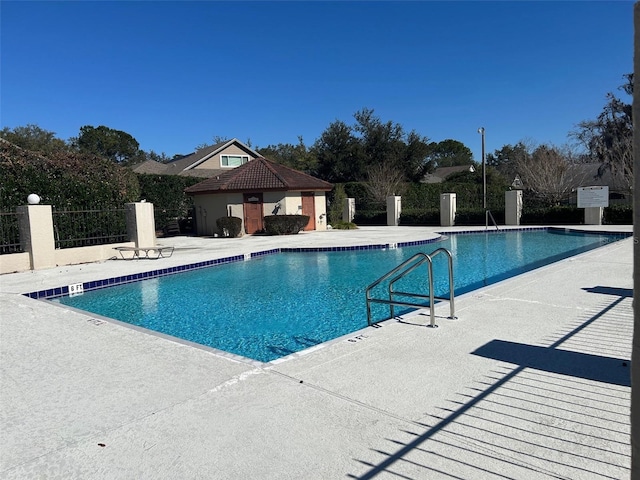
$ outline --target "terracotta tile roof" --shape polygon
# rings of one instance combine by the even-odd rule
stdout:
[[[334,185],[304,173],[276,163],[261,157],[254,160],[187,188],[185,192],[189,194],[198,194],[217,193],[221,191],[228,192],[264,191],[330,191]]]

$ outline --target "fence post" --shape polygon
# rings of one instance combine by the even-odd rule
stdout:
[[[457,207],[456,193],[445,193],[440,195],[440,226],[454,226]]]
[[[20,239],[23,250],[29,253],[30,259],[30,265],[32,270],[54,267],[56,266],[55,257],[55,244],[52,211],[51,205],[25,205],[23,206],[18,206]]]
[[[352,222],[355,216],[355,198],[345,198],[344,200],[342,216],[342,220],[346,222]]]
[[[522,217],[523,201],[522,190],[510,190],[505,193],[505,225],[520,225],[521,215]]]
[[[154,207],[152,203],[144,202],[126,203],[125,205],[127,232],[129,236],[129,240],[135,242],[135,246],[144,248],[156,246],[155,222],[154,215]]]
[[[387,226],[398,226],[399,224],[401,212],[401,196],[389,196],[386,198],[387,216]]]

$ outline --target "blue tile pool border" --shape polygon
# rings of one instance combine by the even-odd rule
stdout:
[[[218,265],[227,264],[280,253],[307,252],[311,253],[324,252],[337,252],[392,249],[429,244],[441,241],[440,237],[425,240],[393,243],[349,246],[321,247],[279,248],[227,257],[184,265],[155,270],[82,283],[84,292],[135,282]],[[607,235],[622,239],[632,236],[632,232],[586,231],[561,227],[524,227],[520,228],[482,230],[461,230],[449,232],[435,232],[443,236],[447,236],[486,233],[504,233],[508,231],[551,231],[589,235]],[[51,299],[69,295],[69,285],[26,293],[22,295],[35,299]]]

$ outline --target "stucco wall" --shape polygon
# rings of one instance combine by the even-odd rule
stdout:
[[[244,221],[242,211],[243,196],[239,193],[231,193],[227,194],[207,195],[198,195],[194,197],[195,212],[196,220],[196,229],[197,235],[204,236],[212,236],[217,232],[216,219],[229,215],[228,206],[232,207],[232,215],[240,218]],[[242,229],[244,232],[244,224]]]
[[[193,168],[200,169],[220,169],[235,168],[233,167],[227,167],[221,165],[221,155],[248,155],[250,161],[256,158],[254,156],[237,145],[233,144],[228,147],[222,151],[217,153],[200,164]]]
[[[231,208],[231,215],[243,219],[242,232],[244,232],[243,194],[239,193],[200,195],[194,197],[196,220],[196,231],[199,236],[213,236],[216,232],[216,220],[220,217],[228,215]],[[263,216],[276,215],[292,215],[301,214],[302,201],[300,192],[263,192]],[[315,192],[314,201],[316,230],[326,230],[327,226],[326,209],[326,199],[325,192]],[[274,212],[278,203],[280,207],[276,214]]]
[[[285,192],[265,192],[263,196],[263,216],[276,215],[282,215],[286,214],[286,196]],[[276,212],[276,208],[279,204],[280,206]]]
[[[55,260],[57,265],[69,265],[102,261],[116,257],[120,258],[119,253],[113,248],[122,246],[129,247],[134,247],[136,242],[123,242],[123,243],[89,246],[55,250]]]
[[[6,254],[0,256],[0,274],[27,271],[31,269],[31,263],[30,256],[28,252],[24,252],[22,253]]]
[[[327,229],[327,221],[328,223],[326,208],[326,196],[325,192],[315,192],[315,204],[316,226],[316,231],[323,231]]]

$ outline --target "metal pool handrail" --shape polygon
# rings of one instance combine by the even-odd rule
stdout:
[[[394,317],[394,306],[405,306],[425,309],[426,305],[417,303],[395,300],[394,295],[400,295],[406,297],[425,299],[429,299],[430,323],[430,328],[436,328],[435,319],[435,300],[442,300],[449,301],[450,305],[450,318],[455,319],[454,290],[453,262],[452,255],[446,248],[439,248],[430,254],[418,253],[414,255],[384,275],[367,287],[366,292],[367,314],[368,325],[372,327],[373,323],[371,319],[371,303],[380,303],[389,305],[390,309],[390,318]],[[399,280],[420,266],[427,262],[428,272],[429,292],[428,296],[420,294],[407,292],[398,292],[394,291],[394,284]],[[449,297],[437,297],[434,295],[433,274],[433,258],[440,254],[444,254],[448,257],[449,277]],[[397,275],[390,280],[388,288],[389,300],[372,298],[371,290],[394,275]]]

